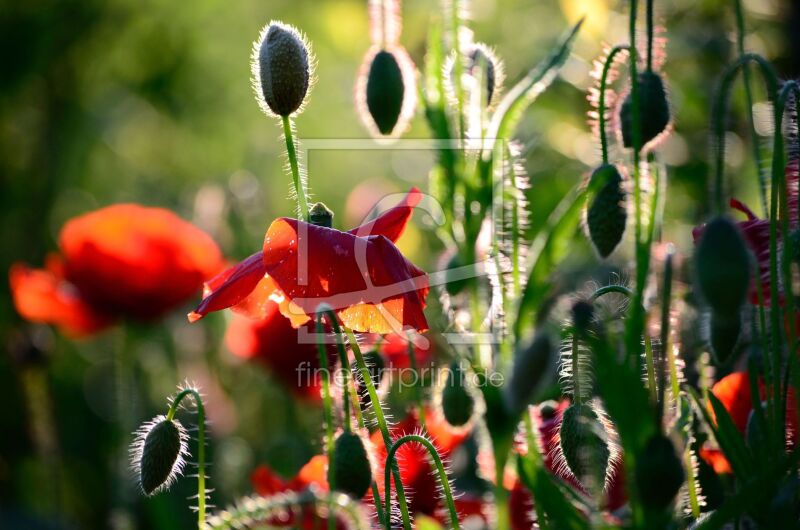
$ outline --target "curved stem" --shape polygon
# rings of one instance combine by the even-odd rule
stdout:
[[[599,88],[598,113],[598,125],[601,144],[602,162],[608,164],[608,145],[606,129],[607,116],[606,109],[606,96],[608,77],[617,55],[621,52],[626,51],[631,47],[628,45],[624,44],[614,46],[609,52],[602,70]]]
[[[459,530],[459,525],[458,516],[453,497],[449,481],[440,456],[432,443],[426,438],[422,436],[413,434],[403,436],[394,442],[388,451],[386,460],[387,464],[392,464],[392,467],[396,465],[395,454],[400,447],[407,443],[418,443],[427,449],[436,469],[448,508],[451,527],[454,530]],[[385,466],[385,480],[386,512],[388,513],[390,509],[390,497],[388,493],[391,487],[389,471],[391,466]],[[389,530],[390,526],[387,519],[386,525],[386,529]]]
[[[323,340],[317,340],[322,386],[323,412],[326,433],[326,453],[328,460],[327,478],[330,491],[335,491],[335,482],[333,473],[335,453],[334,448],[334,433],[333,404],[330,389],[330,373],[328,363],[326,348]],[[322,320],[326,310],[330,307],[323,304],[318,309],[316,317],[316,332],[320,338],[324,333],[324,327]],[[335,530],[335,519],[329,517],[328,524],[328,530]]]
[[[197,456],[198,476],[198,490],[197,494],[198,504],[197,508],[198,512],[198,528],[203,529],[205,525],[206,513],[206,490],[205,483],[206,479],[205,470],[205,414],[204,407],[200,393],[196,388],[191,387],[181,390],[172,402],[166,416],[167,420],[172,421],[182,400],[187,396],[191,395],[194,399],[197,410],[198,444]]]
[[[715,137],[716,151],[714,189],[714,203],[716,213],[722,213],[725,209],[723,189],[725,150],[724,136],[725,132],[725,116],[729,101],[732,84],[739,70],[749,63],[754,61],[766,85],[769,99],[775,101],[779,84],[778,77],[773,68],[764,58],[757,54],[748,53],[743,55],[730,65],[723,74],[715,99],[713,133]],[[775,131],[777,136],[779,131]]]
[[[293,182],[294,190],[297,196],[299,213],[303,220],[308,221],[309,217],[309,209],[306,194],[305,185],[301,177],[293,133],[293,128],[290,116],[281,116],[284,136]]]
[[[392,442],[386,419],[379,398],[368,369],[355,336],[349,328],[343,327],[349,339],[352,350],[372,403],[376,421],[379,427],[387,451],[391,449]],[[409,511],[400,473],[397,465],[394,461],[390,466],[395,481],[397,493],[398,502],[401,513],[403,525],[406,530],[410,530],[411,526]],[[388,509],[385,513],[385,521],[388,523],[391,513]],[[388,498],[389,492],[385,490],[384,495]]]

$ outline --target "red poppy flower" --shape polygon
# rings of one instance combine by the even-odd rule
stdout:
[[[715,383],[711,390],[730,415],[734,424],[741,434],[745,437],[748,420],[753,409],[748,372],[743,371],[731,373]],[[732,473],[732,468],[722,452],[716,448],[708,447],[703,447],[700,452],[701,457],[719,474],[725,474]],[[797,427],[796,404],[792,390],[790,387],[787,400],[786,421],[788,438],[787,442],[793,443],[796,436]],[[766,390],[762,380],[758,380],[759,396],[762,401],[766,398]],[[713,418],[713,411],[709,403],[709,408]]]
[[[238,305],[240,310],[255,317],[263,316],[266,304],[277,303],[281,313],[297,327],[310,321],[320,303],[327,303],[334,308],[344,325],[358,332],[388,333],[410,327],[419,331],[428,329],[423,310],[429,288],[426,274],[409,262],[392,243],[402,234],[414,206],[421,200],[421,193],[414,187],[401,203],[372,221],[347,232],[309,224],[295,219],[281,218],[274,221],[267,231],[262,252],[254,254],[239,264],[223,272],[206,285],[206,298],[188,318],[193,322],[210,312]]]
[[[385,357],[387,362],[387,366],[394,369],[409,369],[411,364],[408,352],[408,338],[406,335],[393,333],[385,336],[383,341],[380,346],[380,351]],[[432,341],[426,337],[422,337],[422,340],[413,342],[414,356],[418,368],[432,364],[434,350]]]
[[[10,271],[10,284],[17,312],[30,321],[55,324],[68,334],[78,336],[93,333],[121,318],[150,321],[155,319],[184,302],[202,286],[203,281],[217,273],[222,266],[222,258],[218,247],[207,234],[165,209],[146,207],[134,204],[117,204],[69,220],[62,229],[59,238],[60,256],[48,258],[46,269],[33,270],[22,264],[15,264]]]
[[[747,219],[737,223],[746,243],[755,257],[762,287],[762,297],[765,305],[770,305],[771,295],[770,268],[770,220],[758,218],[748,206],[736,199],[731,199],[729,203],[731,208],[745,214]],[[798,186],[800,182],[800,173],[798,160],[790,160],[787,164],[785,172],[787,187],[787,201],[790,229],[797,229],[798,219]],[[758,305],[758,298],[757,283],[752,281],[749,290],[748,299],[751,304]],[[695,242],[699,241],[705,226],[694,227],[692,234]],[[779,225],[777,235],[779,251],[782,245],[782,233]],[[778,289],[782,289],[781,284]]]

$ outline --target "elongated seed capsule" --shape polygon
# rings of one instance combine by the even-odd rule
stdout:
[[[403,47],[396,45],[385,49],[374,48],[368,52],[362,65],[356,85],[356,99],[360,117],[369,130],[378,136],[395,136],[404,130],[413,114],[416,101],[415,78],[414,66]]]
[[[143,492],[147,495],[153,495],[167,489],[181,473],[188,453],[188,435],[182,425],[176,420],[169,420],[164,416],[159,416],[140,427],[130,449],[132,466]]]
[[[311,82],[313,59],[309,45],[299,31],[294,27],[273,21],[262,30],[258,40],[254,43],[252,64],[253,72],[253,81],[259,103],[265,111],[280,116],[289,116],[298,111],[304,103]]]

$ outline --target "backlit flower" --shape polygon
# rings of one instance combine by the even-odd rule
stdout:
[[[223,264],[219,249],[209,235],[167,210],[131,204],[117,204],[73,218],[64,225],[59,236],[60,255],[48,257],[45,269],[32,269],[22,264],[14,264],[10,271],[10,285],[17,311],[29,321],[54,324],[70,335],[77,336],[93,333],[122,318],[144,321],[153,321],[188,300],[202,285],[204,281],[218,272]]]
[[[210,312],[234,306],[252,317],[263,318],[269,311],[266,306],[275,302],[281,312],[296,328],[310,322],[318,306],[324,302],[333,307],[344,325],[358,332],[387,333],[409,327],[421,331],[428,328],[423,311],[429,286],[427,276],[403,256],[393,243],[400,237],[414,207],[422,197],[419,191],[413,188],[401,203],[374,220],[348,232],[314,225],[288,218],[279,218],[272,223],[267,231],[262,252],[256,253],[208,282],[204,300],[188,318],[195,321]]]

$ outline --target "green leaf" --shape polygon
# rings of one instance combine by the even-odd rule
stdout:
[[[556,482],[555,478],[541,465],[537,464],[529,453],[528,455],[517,458],[517,467],[520,480],[532,494],[540,509],[551,523],[547,528],[555,528],[559,530],[589,530],[590,526],[587,520],[567,498]]]

